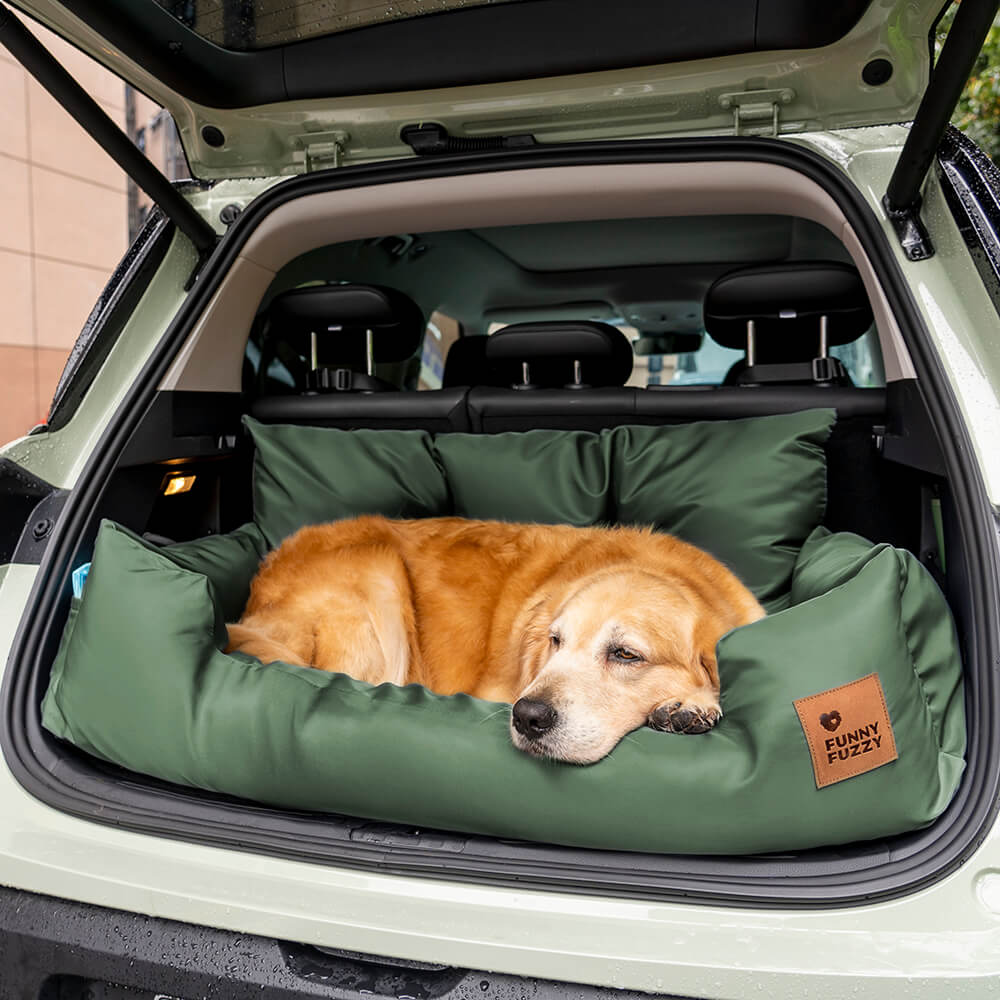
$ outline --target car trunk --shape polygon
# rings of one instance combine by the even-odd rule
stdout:
[[[8,718],[19,778],[40,798],[77,815],[151,833],[330,864],[499,884],[735,903],[831,905],[896,894],[941,874],[960,857],[988,812],[995,748],[982,719],[991,699],[987,650],[995,640],[995,607],[983,607],[992,585],[988,513],[953,408],[886,240],[870,211],[827,161],[797,147],[745,140],[606,144],[337,171],[284,184],[257,199],[230,229],[67,502],[62,529],[43,566],[41,611],[25,630]],[[228,532],[249,518],[251,447],[239,419],[261,408],[259,383],[245,373],[259,309],[281,290],[321,278],[387,284],[406,291],[424,306],[486,317],[490,305],[475,290],[494,270],[469,254],[490,241],[498,261],[520,256],[524,265],[495,306],[545,313],[573,299],[598,299],[628,276],[636,299],[649,299],[657,265],[686,289],[668,300],[689,332],[699,325],[690,315],[710,281],[739,262],[836,258],[855,262],[871,295],[888,382],[884,388],[750,387],[634,389],[611,401],[582,393],[568,406],[566,390],[523,393],[441,390],[333,397],[323,417],[298,421],[326,426],[448,430],[486,434],[543,428],[596,430],[628,424],[669,425],[772,414],[833,405],[839,416],[827,448],[830,487],[825,524],[909,549],[938,577],[957,621],[964,659],[970,741],[966,778],[950,806],[932,826],[884,840],[764,856],[661,855],[581,849],[424,829],[355,817],[291,812],[169,784],[97,761],[40,728],[38,709],[70,604],[70,570],[89,560],[100,518],[112,518],[157,544]],[[547,276],[529,267],[531,254],[576,243],[592,247]],[[615,228],[638,243],[669,247],[646,269],[606,235]],[[164,484],[179,473],[196,477],[189,491],[168,495]],[[735,251],[730,236],[742,226],[747,245]],[[464,266],[473,290],[453,287]],[[699,256],[680,235],[699,234]],[[54,424],[72,417],[55,409]]]

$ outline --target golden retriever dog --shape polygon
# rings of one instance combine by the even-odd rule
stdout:
[[[723,633],[764,617],[763,608],[730,570],[705,552],[666,534],[638,528],[580,528],[442,518],[398,520],[369,516],[303,528],[268,555],[254,580],[241,622],[230,625],[228,651],[346,674],[367,683],[420,684],[439,694],[463,693],[512,704],[511,735],[515,746],[529,754],[582,764],[600,760],[628,733],[644,724],[672,733],[702,733],[721,718],[715,645]]]

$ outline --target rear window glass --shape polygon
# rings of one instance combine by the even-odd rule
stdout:
[[[183,24],[211,42],[228,49],[241,50],[259,49],[386,22],[493,3],[515,2],[512,0],[373,0],[249,0],[154,0],[159,5]]]

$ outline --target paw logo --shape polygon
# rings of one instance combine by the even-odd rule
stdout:
[[[842,722],[842,718],[839,712],[835,710],[829,713],[824,713],[820,715],[819,720],[820,724],[828,731],[833,732],[837,730]]]

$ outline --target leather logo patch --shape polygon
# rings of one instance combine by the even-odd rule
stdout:
[[[873,770],[899,758],[881,684],[877,672],[845,685],[796,700],[794,704],[809,748],[817,789]]]

